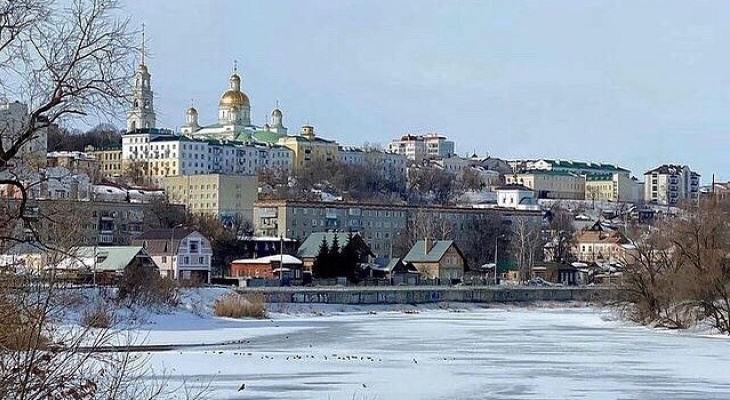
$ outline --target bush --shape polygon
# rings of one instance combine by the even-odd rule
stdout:
[[[107,329],[111,326],[113,318],[107,307],[103,304],[97,304],[92,307],[86,308],[83,313],[80,323],[82,327],[90,328]]]
[[[47,332],[42,329],[42,322],[46,316],[38,303],[28,300],[31,289],[28,282],[22,279],[3,279],[0,283],[0,351],[14,351],[45,348],[48,343]]]
[[[126,267],[120,280],[117,300],[121,302],[124,301],[131,305],[140,305],[144,306],[159,305],[175,306],[179,305],[178,287],[176,282],[166,278],[162,278],[156,268],[146,266],[138,262],[136,262]]]
[[[229,293],[223,295],[216,300],[213,307],[216,316],[235,318],[248,318],[263,319],[267,317],[263,295],[258,294],[245,296],[237,293]]]

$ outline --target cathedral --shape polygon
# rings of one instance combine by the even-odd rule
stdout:
[[[249,98],[241,89],[241,78],[234,63],[233,72],[229,79],[229,86],[222,94],[218,103],[218,119],[216,123],[205,125],[200,125],[197,110],[192,106],[186,110],[184,123],[181,128],[180,134],[193,138],[219,140],[249,143],[271,144],[276,143],[278,139],[287,135],[287,129],[283,124],[283,113],[277,106],[271,114],[270,120],[262,126],[257,126],[251,123],[251,104]],[[134,76],[131,103],[127,115],[127,132],[167,134],[156,128],[156,117],[153,104],[153,92],[151,88],[151,76],[145,63],[144,30],[142,36],[141,59]]]
[[[283,124],[283,113],[278,107],[274,109],[268,122],[262,126],[257,126],[251,123],[251,106],[249,98],[241,89],[241,78],[237,71],[236,65],[229,79],[229,86],[222,94],[218,103],[218,123],[203,126],[199,124],[198,111],[192,106],[186,111],[184,124],[181,129],[181,133],[188,136],[242,142],[265,143],[275,143],[279,138],[287,135],[287,129]]]

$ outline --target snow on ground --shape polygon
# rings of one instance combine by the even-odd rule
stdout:
[[[452,399],[727,399],[730,392],[730,340],[667,334],[639,327],[630,327],[606,319],[591,309],[534,309],[504,308],[484,309],[476,307],[462,312],[443,310],[421,310],[418,314],[394,311],[298,317],[268,321],[244,321],[228,327],[221,337],[239,333],[249,342],[151,354],[150,362],[158,370],[166,369],[174,380],[210,382],[215,399]],[[201,331],[166,330],[169,337],[187,338]],[[246,390],[237,391],[243,382]]]

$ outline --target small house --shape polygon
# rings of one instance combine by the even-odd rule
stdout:
[[[401,258],[391,258],[385,265],[373,264],[368,265],[367,271],[366,271],[370,278],[391,279],[399,275],[406,275],[411,274],[417,276],[419,272],[413,264],[404,262]]]
[[[136,237],[133,241],[133,245],[144,247],[155,263],[164,277],[179,280],[188,280],[195,279],[205,283],[210,283],[212,256],[211,242],[199,232],[195,230],[184,228],[172,228],[147,231]]]
[[[427,279],[454,280],[461,280],[464,275],[466,264],[466,259],[453,240],[431,240],[427,239],[417,241],[403,259],[404,262],[413,264],[423,278]]]
[[[355,251],[358,255],[358,263],[362,264],[367,263],[369,257],[376,257],[369,247],[365,242],[359,233],[335,232],[317,232],[309,235],[305,241],[301,245],[297,251],[296,255],[303,263],[303,267],[305,271],[311,271],[319,252],[321,246],[323,241],[330,247],[336,237],[341,249],[352,240],[355,247]]]
[[[275,255],[252,259],[244,259],[234,260],[231,264],[231,276],[235,278],[257,278],[272,279],[277,278],[302,279],[302,261],[295,257],[286,254],[282,255]]]

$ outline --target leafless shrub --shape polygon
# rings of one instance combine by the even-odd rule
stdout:
[[[263,319],[267,317],[265,303],[263,295],[259,294],[242,295],[237,293],[226,293],[216,300],[213,307],[215,315],[224,317],[237,318],[248,318]]]
[[[98,303],[90,307],[86,308],[83,312],[80,322],[81,326],[88,328],[107,329],[111,327],[113,320],[113,315],[106,305],[102,303]]]

